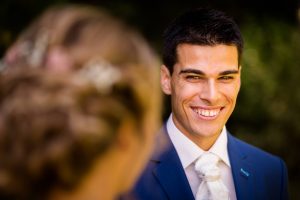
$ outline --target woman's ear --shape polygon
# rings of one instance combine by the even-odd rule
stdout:
[[[161,68],[161,87],[163,91],[166,95],[171,95],[171,77],[169,69],[164,65],[162,65]]]

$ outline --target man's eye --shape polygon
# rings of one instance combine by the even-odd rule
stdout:
[[[187,75],[186,78],[188,80],[197,80],[201,79],[201,77],[196,75]]]
[[[231,76],[223,76],[219,77],[219,80],[231,80],[235,77]]]

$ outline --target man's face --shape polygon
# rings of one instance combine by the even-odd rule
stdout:
[[[225,45],[205,46],[186,44],[182,44],[177,47],[177,62],[174,66],[173,74],[171,75],[166,67],[162,65],[161,72],[161,82],[164,93],[171,96],[173,119],[176,126],[179,130],[203,149],[208,149],[214,143],[234,109],[237,97],[240,87],[240,68],[238,65],[238,56],[237,47]]]

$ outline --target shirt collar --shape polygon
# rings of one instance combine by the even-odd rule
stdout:
[[[172,114],[171,114],[167,122],[167,131],[180,159],[184,169],[188,167],[191,164],[205,152],[192,141],[181,132],[175,125],[172,118]],[[227,148],[227,131],[225,125],[220,135],[214,144],[209,150],[209,152],[213,153],[220,157],[220,158],[224,163],[230,167],[230,165]]]
[[[218,156],[224,163],[230,167],[229,156],[228,157],[227,140],[228,140],[227,135],[227,130],[225,126],[224,127],[221,133],[214,144],[213,145],[209,150],[209,152],[213,153]]]

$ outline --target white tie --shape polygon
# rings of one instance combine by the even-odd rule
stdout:
[[[229,200],[229,194],[228,190],[222,181],[219,167],[217,165],[219,161],[219,157],[211,153],[207,152],[206,152],[196,161],[195,165],[195,169],[199,176],[201,180],[201,183],[197,191],[196,196],[196,200]]]

